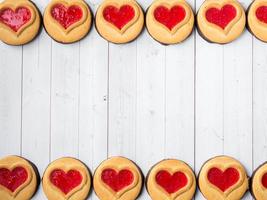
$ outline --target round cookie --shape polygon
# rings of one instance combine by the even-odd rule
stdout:
[[[89,193],[91,186],[91,176],[89,171],[87,167],[80,161],[73,158],[65,157],[51,162],[45,171],[43,176],[42,183],[43,189],[45,194],[49,200],[85,200]]]
[[[174,44],[179,43],[185,40],[192,32],[194,25],[194,14],[189,4],[184,0],[168,0],[170,1],[162,0],[155,0],[150,6],[147,11],[146,16],[146,26],[148,31],[153,38],[157,41],[164,44]]]
[[[0,160],[0,199],[9,200],[30,200],[32,196],[33,196],[37,189],[38,184],[39,176],[38,172],[35,166],[27,160],[21,157],[17,156],[9,156]]]
[[[22,45],[30,42],[36,37],[39,32],[40,26],[40,15],[38,10],[32,2],[28,0],[4,0],[0,5],[0,40],[7,44],[12,45]]]
[[[251,33],[260,40],[266,42],[267,42],[267,0],[255,0],[250,6],[248,12],[247,19],[248,23],[248,27]]]
[[[79,41],[87,35],[91,27],[92,21],[92,15],[90,10],[88,6],[84,0],[52,0],[48,5],[45,10],[44,15],[44,25],[47,32],[52,38],[58,42],[63,43],[71,43]]]
[[[127,43],[132,41],[138,37],[142,30],[144,25],[144,16],[143,11],[139,4],[134,0],[104,0],[98,9],[95,17],[96,25],[97,30],[101,36],[105,39],[110,42],[119,44],[123,43]]]
[[[258,200],[266,200],[267,198],[267,163],[264,163],[255,170],[251,179],[251,192],[255,199]]]
[[[142,185],[142,176],[141,172],[137,166],[130,160],[126,158],[120,157],[112,157],[102,162],[96,170],[94,176],[93,185],[94,183],[94,189],[96,193],[100,200],[111,200],[109,199],[118,200],[135,200],[138,196],[141,191]]]
[[[147,180],[146,185],[148,192],[152,199],[153,200],[191,200],[195,194],[196,188],[196,179],[194,173],[190,167],[184,162],[179,160],[170,159],[168,160],[164,160],[158,163],[154,166],[152,168],[147,176]]]
[[[211,159],[204,164],[201,169],[199,175],[198,179],[199,187],[201,192],[207,200],[238,200],[242,198],[245,193],[248,189],[248,178],[246,172],[244,168],[240,162],[230,157],[226,156],[219,156]]]
[[[238,1],[234,0],[206,0],[201,6],[198,12],[197,16],[197,20],[198,30],[201,36],[205,39],[210,42],[216,43],[223,44],[231,42],[236,39],[241,35],[245,28],[246,22],[246,17],[245,12],[243,8]]]

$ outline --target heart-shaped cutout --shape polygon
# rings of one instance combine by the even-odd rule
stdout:
[[[258,20],[262,22],[267,24],[267,6],[261,6],[257,8],[256,12],[256,16]]]
[[[69,170],[66,174],[63,170],[59,169],[57,169],[53,171],[52,172],[50,175],[50,179],[51,183],[61,190],[66,196],[70,191],[71,191],[82,183],[82,180],[83,178],[80,172],[76,170]]]
[[[164,190],[170,194],[174,193],[178,191],[187,185],[188,181],[187,177],[183,172],[179,171],[176,172],[171,175],[168,171],[162,170],[156,174],[156,183],[161,186]]]
[[[23,183],[25,183],[28,178],[28,174],[25,168],[21,167],[17,167],[10,171],[9,169],[3,168],[0,169],[0,185],[4,186],[6,188],[12,192],[12,193],[16,191],[16,189],[20,187]]]
[[[214,7],[210,8],[206,11],[206,17],[207,21],[218,26],[223,29],[225,29],[230,22],[235,18],[237,14],[237,10],[236,9],[233,5],[227,4],[220,9]]]
[[[24,25],[31,20],[31,11],[26,7],[19,7],[14,11],[10,8],[5,8],[0,11],[0,21],[9,27],[14,31],[16,32]]]
[[[186,11],[185,10],[182,6],[177,5],[175,6],[174,6],[169,9],[167,7],[163,6],[158,6],[154,11],[154,18],[160,23],[167,27],[170,31],[178,24],[185,19],[186,15]]]
[[[81,8],[80,7],[76,5],[72,5],[68,7],[62,4],[55,4],[51,9],[51,15],[60,25],[66,29],[75,23],[81,20],[83,16],[83,12]]]
[[[110,6],[106,6],[103,11],[103,16],[106,21],[112,24],[118,28],[120,30],[122,30],[124,26],[134,19],[135,15],[135,11],[133,7],[130,5],[124,5],[119,8],[116,7],[112,5],[108,5]]]
[[[101,176],[101,180],[113,190],[113,191],[118,192],[125,188],[129,186],[133,183],[134,179],[134,177],[133,173],[129,170],[125,169],[121,170],[118,172],[113,169],[106,169],[102,171]]]
[[[267,189],[267,173],[265,173],[262,177],[261,182],[263,186]]]
[[[208,172],[207,177],[210,183],[214,185],[218,188],[223,192],[224,192],[232,186],[236,184],[239,180],[240,179],[240,175],[237,169],[231,167],[226,169],[227,170],[223,171],[222,170],[215,167],[213,168],[211,168]]]

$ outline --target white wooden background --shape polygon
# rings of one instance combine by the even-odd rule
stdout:
[[[240,160],[245,166],[249,174],[260,164],[267,160],[267,45],[257,40],[247,31],[236,41],[224,46],[207,43],[196,32],[182,44],[170,46],[164,46],[154,41],[145,30],[135,42],[123,45],[115,45],[107,42],[100,37],[94,28],[83,41],[69,45],[57,44],[43,31],[35,41],[22,47],[13,47],[0,43],[0,157],[12,154],[22,155],[35,163],[42,175],[48,163],[61,156],[74,156],[85,162],[93,171],[101,161],[110,156],[121,155],[134,160],[146,174],[152,165],[164,158],[176,158],[186,161],[198,172],[203,162],[215,155],[227,154]],[[34,0],[42,13],[49,0]],[[86,1],[95,12],[101,0]],[[195,10],[199,8],[203,0],[188,1]],[[34,200],[46,200],[40,188]],[[152,0],[139,0],[145,10]],[[150,199],[145,189],[139,199],[144,200]],[[242,5],[247,8],[252,0],[242,0]],[[198,191],[195,199],[204,199]],[[92,194],[89,199],[97,200],[96,196]],[[243,199],[252,199],[249,194]]]

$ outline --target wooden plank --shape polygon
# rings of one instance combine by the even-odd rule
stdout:
[[[108,43],[100,37],[93,26],[93,29],[85,39],[80,43],[80,74],[79,117],[79,157],[90,169],[92,173],[93,173],[100,163],[107,158],[108,145],[107,136],[108,124],[107,120],[108,92]],[[90,5],[94,12],[96,11],[98,4],[102,1],[97,0],[93,1],[92,0]],[[89,199],[98,199],[93,192]]]
[[[194,40],[195,36],[194,33],[187,40],[180,44],[167,46],[166,49],[166,145],[165,150],[166,148],[165,156],[168,158],[173,158],[180,159],[188,163],[192,167],[194,168]],[[187,1],[194,7],[194,1]]]
[[[119,155],[127,157],[131,159],[135,160],[135,156],[136,124],[136,41],[128,44],[119,45],[113,44],[109,44],[109,142],[108,144],[109,156]]]
[[[21,92],[22,70],[22,47],[9,46],[1,42],[0,43],[0,50],[1,54],[0,63],[0,122],[0,131],[1,135],[0,144],[0,157],[6,156],[11,154],[20,155],[21,153]]]
[[[22,154],[36,165],[41,176],[46,168],[50,161],[50,99],[51,67],[51,38],[46,33],[44,28],[37,39],[24,47],[23,52],[23,80],[22,87],[23,85],[22,106]],[[43,12],[48,2],[49,1],[35,2],[41,12]],[[34,197],[37,200],[46,199],[43,192],[40,188]]]
[[[78,119],[79,111],[79,81],[80,65],[79,60],[80,50],[80,46],[79,42],[77,43],[65,45],[52,41],[52,80],[51,103],[51,159],[53,160],[59,157],[66,156],[70,156],[77,157],[79,148],[78,139],[78,134],[79,117]]]
[[[266,162],[267,152],[267,122],[267,92],[266,87],[267,89],[267,61],[266,52],[267,48],[266,44],[254,38],[253,41],[253,161],[254,169],[256,168],[264,162]]]

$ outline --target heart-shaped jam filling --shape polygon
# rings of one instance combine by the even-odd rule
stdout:
[[[234,168],[229,168],[224,171],[221,170],[215,167],[213,168],[211,168],[208,172],[207,177],[210,183],[211,183],[221,190],[223,192],[224,192],[229,188],[237,183],[240,177],[238,170]]]
[[[257,8],[256,12],[256,16],[258,19],[259,20],[262,22],[266,23],[267,25],[267,6],[259,6],[261,7]]]
[[[118,172],[117,172],[113,169],[105,169],[104,171],[103,169],[101,176],[101,180],[110,187],[113,191],[118,192],[128,186],[132,184],[134,180],[134,176],[133,173],[129,170],[125,169]]]
[[[236,9],[233,5],[227,4],[220,9],[216,8],[209,8],[206,12],[206,17],[207,21],[216,25],[222,28],[223,29],[225,29],[230,22],[235,18],[237,13]]]
[[[120,30],[128,23],[133,19],[135,15],[135,11],[133,7],[129,5],[124,5],[122,6],[118,9],[117,7],[110,5],[106,7],[105,7],[103,11],[103,16],[106,21],[114,25]]]
[[[79,171],[75,170],[69,170],[66,174],[63,170],[59,169],[55,169],[50,175],[50,179],[51,183],[61,190],[65,195],[67,194],[82,183],[82,180],[83,178]]]
[[[267,173],[265,173],[262,177],[261,181],[263,186],[267,189]]]
[[[68,8],[66,7],[62,4],[56,4],[52,7],[51,12],[51,14],[53,18],[57,21],[66,29],[73,24],[77,22],[82,19],[83,13],[82,9],[79,6],[75,5],[69,6]]]
[[[31,12],[28,8],[24,7],[19,7],[14,11],[9,8],[5,8],[0,11],[0,21],[9,27],[14,31],[16,32],[31,19]]]
[[[28,176],[28,174],[25,168],[21,167],[17,167],[10,171],[9,169],[3,168],[0,169],[0,185],[4,186],[6,188],[12,192],[13,192],[27,180]]]
[[[168,171],[162,170],[156,174],[156,180],[157,184],[161,186],[164,190],[170,194],[174,193],[178,191],[182,188],[186,186],[188,182],[187,176],[182,172],[178,171],[171,175]]]
[[[178,6],[174,6],[170,9],[169,9],[164,6],[158,6],[154,11],[154,18],[159,22],[164,25],[170,30],[171,30],[185,18],[186,14],[186,13],[185,9],[181,6],[177,5]]]

